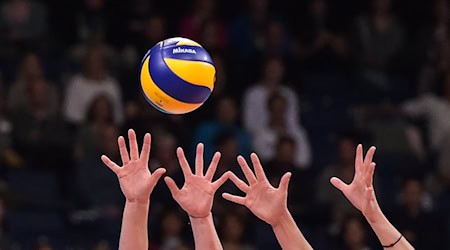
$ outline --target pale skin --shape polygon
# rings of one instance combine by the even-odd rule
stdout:
[[[195,248],[201,250],[205,249],[212,250],[219,250],[223,249],[216,231],[211,211],[215,193],[219,187],[223,185],[228,178],[226,173],[213,182],[213,177],[220,159],[220,153],[216,152],[205,174],[204,173],[204,158],[203,160],[204,145],[200,143],[197,145],[195,165],[195,173],[192,173],[191,169],[181,147],[177,149],[177,156],[184,175],[185,183],[180,190],[171,177],[165,177],[164,179],[175,200],[186,212],[189,216],[194,236]]]
[[[269,182],[264,172],[263,168],[257,155],[253,153],[251,157],[252,164],[254,169],[254,174],[245,160],[242,156],[237,157],[238,162],[246,178],[248,183],[246,183],[237,177],[234,173],[228,172],[229,178],[240,190],[246,194],[245,197],[242,197],[226,193],[223,194],[223,198],[235,203],[245,206],[256,216],[267,223],[271,226],[281,246],[284,250],[312,249],[311,245],[307,241],[297,226],[287,207],[287,199],[288,189],[291,173],[287,173],[283,175],[278,188],[273,187]]]
[[[119,250],[145,250],[149,249],[148,235],[147,228],[149,207],[150,203],[150,196],[159,179],[167,171],[163,168],[159,168],[152,173],[149,171],[148,164],[150,152],[151,136],[147,133],[144,137],[144,141],[141,153],[139,156],[138,146],[135,132],[131,128],[128,132],[130,152],[128,153],[124,137],[120,136],[118,142],[122,163],[121,167],[104,155],[101,158],[105,165],[109,167],[117,176],[120,184],[121,189],[126,199],[122,222],[122,226],[119,245]]]
[[[365,157],[363,157],[363,149],[362,145],[358,145],[356,150],[355,165],[355,172],[353,180],[350,184],[345,184],[343,181],[336,177],[331,178],[330,182],[345,195],[345,196],[364,216],[372,228],[383,246],[387,246],[393,244],[400,238],[401,234],[388,220],[383,213],[377,201],[373,185],[373,179],[375,167],[376,164],[373,162],[373,158],[376,148],[372,147],[369,149]],[[415,248],[403,237],[392,247],[385,249],[400,250],[411,250]]]

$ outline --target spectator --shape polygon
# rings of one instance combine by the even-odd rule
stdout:
[[[1,40],[17,48],[18,45],[35,46],[46,40],[47,30],[48,32],[47,13],[46,5],[42,4],[39,2],[31,0],[7,0],[0,7],[0,20]]]
[[[84,62],[84,67],[83,72],[72,77],[68,86],[67,87],[64,108],[64,113],[67,120],[77,126],[85,120],[89,105],[95,97],[101,94],[106,95],[110,98],[114,106],[114,121],[119,124],[123,121],[123,110],[121,96],[121,91],[118,83],[108,72],[106,66],[104,55],[101,51],[95,50],[95,48],[91,48],[86,51]]]
[[[356,134],[350,133],[344,133],[339,136],[337,143],[337,157],[336,161],[323,169],[320,174],[317,180],[316,187],[317,192],[316,194],[316,198],[320,205],[325,208],[324,213],[329,213],[330,216],[329,221],[332,226],[339,225],[345,217],[345,215],[355,211],[351,204],[342,198],[340,192],[331,185],[329,181],[331,177],[338,177],[348,184],[353,180],[354,169],[355,149],[358,143]]]
[[[101,130],[102,131],[107,128],[112,124],[114,124],[113,115],[113,105],[111,101],[108,97],[103,95],[100,95],[94,98],[88,109],[86,122],[80,128],[77,135],[76,139],[76,143],[75,154],[77,160],[81,159],[85,156],[94,153],[98,152],[101,146],[100,141]]]
[[[77,168],[77,178],[76,182],[83,203],[86,208],[101,211],[100,215],[103,217],[109,217],[113,219],[119,219],[121,215],[121,206],[123,201],[123,197],[117,182],[116,176],[108,169],[103,167],[100,158],[102,154],[108,155],[113,160],[121,159],[117,147],[117,139],[119,130],[115,125],[111,124],[100,130],[99,130],[97,135],[99,148],[96,150],[84,155],[78,163]]]
[[[286,123],[287,127],[293,127],[297,126],[300,120],[299,117],[299,104],[298,97],[292,89],[283,85],[283,83],[285,76],[285,67],[282,59],[275,57],[266,60],[263,69],[263,73],[259,83],[255,84],[246,90],[243,100],[243,120],[245,128],[253,135],[257,131],[268,124],[269,120],[269,109],[267,109],[268,98],[275,92],[279,92],[287,101],[287,113],[283,122]]]
[[[450,183],[450,168],[448,164],[450,153],[450,121],[448,118],[450,115],[450,75],[446,75],[442,81],[439,84],[436,94],[430,93],[411,100],[407,101],[401,105],[401,111],[408,116],[415,118],[424,118],[427,124],[427,135],[429,139],[432,152],[437,154],[438,174],[446,183]]]
[[[407,177],[403,182],[400,193],[401,196],[400,203],[396,208],[391,216],[393,225],[394,223],[400,232],[418,249],[423,249],[427,248],[434,249],[444,249],[447,242],[445,241],[444,224],[441,218],[432,208],[430,202],[429,195],[427,195],[423,182],[420,178],[412,177]],[[427,230],[432,227],[434,231]]]
[[[263,161],[267,161],[275,157],[276,151],[276,145],[279,139],[284,136],[289,136],[295,141],[296,149],[294,164],[300,168],[306,168],[310,166],[311,162],[311,150],[306,132],[298,123],[289,123],[287,118],[289,111],[288,100],[281,94],[275,92],[269,96],[267,104],[265,105],[269,114],[269,120],[253,134],[253,147]]]
[[[41,59],[37,53],[33,52],[29,52],[24,55],[14,83],[11,85],[8,96],[8,108],[12,111],[16,111],[25,107],[29,106],[29,100],[26,93],[29,86],[34,84],[35,81],[39,81],[41,80],[47,82],[49,94],[48,95],[49,100],[47,101],[48,109],[52,114],[56,114],[58,110],[59,104],[59,97],[57,88],[48,81],[45,76],[43,67]]]
[[[0,167],[0,175],[4,175],[6,171],[6,167],[19,167],[21,164],[21,159],[19,155],[12,149],[12,131],[13,129],[11,120],[9,115],[7,111],[6,98],[4,98],[5,94],[4,93],[3,87],[0,83]]]
[[[347,42],[343,33],[336,24],[336,20],[333,20],[329,12],[328,4],[326,0],[310,0],[307,9],[307,15],[303,16],[297,16],[296,20],[298,23],[298,30],[296,33],[297,39],[296,48],[298,57],[305,67],[313,69],[333,69],[339,67],[347,55]]]
[[[108,27],[109,22],[106,1],[104,0],[83,0],[84,4],[82,10],[78,14],[76,18],[76,33],[77,31],[79,41],[82,42],[88,41],[95,37],[100,37],[104,39],[108,36]]]
[[[186,250],[188,249],[185,242],[183,235],[184,225],[183,221],[184,221],[182,214],[177,210],[173,209],[169,209],[169,210],[163,213],[161,220],[161,226],[160,231],[162,236],[158,238],[160,242],[155,248],[161,250],[175,250],[173,249],[182,250]]]
[[[220,134],[226,132],[231,134],[235,139],[237,141],[238,153],[247,156],[250,152],[250,139],[246,132],[239,127],[237,121],[238,117],[238,109],[234,100],[229,97],[221,97],[217,102],[215,110],[216,118],[215,120],[205,122],[199,125],[194,135],[193,144],[192,148],[195,149],[196,145],[200,142],[204,143],[205,147],[204,155],[206,159],[211,159],[217,148],[214,145],[214,139]]]
[[[216,10],[216,1],[212,0],[196,0],[192,6],[191,12],[182,19],[179,25],[179,34],[184,37],[197,41],[201,44],[203,44],[202,38],[209,39],[214,39],[217,43],[216,45],[218,49],[222,49],[227,46],[228,38],[228,28],[225,23],[219,17],[219,15]],[[216,35],[217,38],[207,37],[209,36],[202,35],[202,33],[210,35]],[[205,40],[205,43],[211,45],[210,40]]]
[[[394,68],[398,62],[394,60],[400,54],[404,41],[404,30],[393,12],[391,4],[391,0],[371,0],[370,12],[357,18],[355,22],[355,39],[353,48],[357,61],[361,66],[361,73],[367,84],[365,88],[369,88],[384,93],[390,91],[388,72]]]
[[[137,50],[139,57],[139,62],[144,56],[151,47],[155,45],[159,42],[167,38],[167,34],[166,21],[164,16],[158,15],[148,15],[143,25],[142,30],[138,38],[133,42],[137,44]]]
[[[250,250],[255,249],[245,242],[245,237],[246,228],[245,221],[239,216],[235,214],[227,213],[224,217],[222,222],[223,224],[221,228],[220,237],[222,241],[224,250]]]
[[[350,250],[369,250],[370,248],[367,243],[367,238],[366,229],[359,216],[350,216],[344,220],[343,219],[343,224],[341,234],[338,240],[338,247],[335,249]]]
[[[26,106],[22,109],[14,114],[13,121],[13,145],[21,157],[23,157],[26,166],[43,169],[60,169],[65,166],[61,166],[61,162],[66,162],[69,157],[67,153],[70,149],[70,137],[67,126],[64,122],[58,115],[51,112],[49,105],[50,86],[44,79],[36,79],[31,83],[27,87],[26,97],[28,101]]]
[[[270,57],[279,57],[287,60],[291,59],[293,52],[293,45],[291,36],[283,23],[279,20],[270,20],[267,24],[264,33],[264,39],[263,46],[260,52],[263,58]]]

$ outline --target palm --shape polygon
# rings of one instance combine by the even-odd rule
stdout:
[[[243,157],[238,157],[238,161],[249,183],[249,185],[238,178],[235,174],[231,173],[229,174],[231,179],[242,192],[246,193],[246,197],[241,197],[225,193],[223,195],[224,198],[233,202],[244,205],[252,211],[256,216],[269,224],[274,225],[281,216],[282,214],[287,212],[287,191],[289,180],[291,173],[286,173],[282,178],[278,188],[274,188],[269,182],[267,178],[256,154],[251,155],[253,165],[255,169],[256,176],[251,172],[250,168]]]
[[[122,161],[124,165],[120,167],[106,156],[102,156],[102,160],[118,177],[121,189],[124,195],[128,201],[132,201],[147,202],[152,191],[160,177],[165,173],[165,169],[157,169],[152,175],[148,168],[148,163],[150,151],[150,134],[145,134],[141,155],[139,155],[135,132],[133,130],[129,130],[128,135],[129,133],[130,154],[128,154],[124,138],[119,136],[118,143]]]
[[[271,186],[270,184],[265,182],[259,183],[248,192],[246,197],[245,206],[249,208],[256,216],[262,220],[267,222],[272,221],[276,218],[280,217],[285,210],[286,205],[287,201],[287,194],[284,192]]]
[[[355,173],[353,181],[348,185],[344,183],[339,179],[335,177],[331,178],[331,183],[337,188],[342,191],[345,196],[352,204],[356,208],[362,212],[366,217],[371,215],[377,209],[378,205],[374,192],[373,187],[373,177],[375,165],[372,161],[375,150],[375,147],[371,147],[363,161],[363,150],[361,144],[357,148],[355,162]]]
[[[196,165],[196,171],[195,176],[191,171],[183,152],[181,148],[177,149],[177,155],[185,178],[185,182],[182,188],[178,189],[174,181],[169,177],[165,178],[166,183],[170,190],[173,197],[177,202],[191,217],[200,218],[208,216],[211,212],[215,191],[227,180],[227,175],[224,175],[214,182],[212,180],[215,171],[220,158],[220,153],[215,154],[206,174],[207,175],[203,175],[203,144],[199,144],[197,148]]]

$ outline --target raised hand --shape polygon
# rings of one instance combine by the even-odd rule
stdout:
[[[372,146],[368,151],[365,157],[363,157],[363,149],[362,145],[358,145],[356,150],[355,165],[355,172],[353,180],[350,184],[345,184],[343,181],[336,177],[331,177],[330,182],[345,195],[348,200],[359,210],[360,210],[370,223],[375,217],[375,215],[381,211],[376,198],[373,186],[373,177],[376,163],[372,162],[376,148]]]
[[[184,154],[183,148],[177,148],[177,156],[184,175],[185,183],[181,189],[178,188],[173,179],[169,177],[165,177],[165,181],[172,194],[173,197],[182,208],[187,212],[190,217],[197,218],[203,218],[210,215],[213,203],[214,195],[217,190],[228,178],[226,174],[223,175],[213,183],[212,180],[221,156],[219,152],[216,152],[205,174],[203,174],[204,170],[204,158],[203,160],[204,145],[200,143],[197,146],[195,164],[195,174],[193,174]]]
[[[235,203],[240,204],[245,206],[254,213],[257,217],[271,225],[274,226],[278,223],[280,218],[289,213],[287,206],[287,200],[288,186],[291,175],[291,173],[287,173],[283,175],[278,188],[273,187],[268,181],[258,157],[255,153],[251,153],[251,159],[255,173],[254,174],[243,157],[239,156],[237,160],[248,182],[248,184],[241,180],[233,173],[229,172],[229,177],[240,190],[246,194],[246,196],[242,197],[225,193],[223,194],[223,198]]]
[[[148,203],[150,195],[161,176],[167,171],[163,168],[156,169],[153,174],[149,171],[148,164],[150,152],[151,137],[149,133],[145,134],[142,150],[139,156],[138,147],[135,131],[131,129],[128,132],[130,153],[128,153],[124,137],[120,136],[118,140],[119,149],[123,166],[120,167],[106,156],[102,155],[101,159],[118,177],[121,189],[127,200],[131,202]]]

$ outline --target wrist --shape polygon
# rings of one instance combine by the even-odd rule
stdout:
[[[268,223],[274,228],[283,225],[285,225],[293,221],[293,218],[288,209],[286,209],[282,214],[277,217],[275,221]]]
[[[192,220],[196,220],[209,219],[207,218],[212,217],[212,213],[210,211],[208,214],[204,215],[196,215],[194,216],[190,214],[188,214],[189,218],[192,222]]]
[[[148,198],[131,198],[133,199],[126,198],[126,203],[129,204],[146,205],[148,206],[150,203],[150,199]]]

